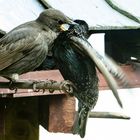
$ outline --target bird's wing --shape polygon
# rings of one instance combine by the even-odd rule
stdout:
[[[45,39],[41,37],[41,32],[37,31],[37,29],[31,28],[25,28],[23,27],[12,31],[5,35],[0,41],[0,71],[4,69],[12,64],[26,56],[26,54],[30,52],[34,48],[38,45],[40,45],[45,42],[44,41]]]

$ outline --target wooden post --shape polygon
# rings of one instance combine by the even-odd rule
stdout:
[[[75,99],[73,97],[69,97],[65,95],[58,95],[54,96],[50,96],[49,102],[50,100],[49,109],[49,120],[48,131],[51,132],[56,132],[71,133],[72,128],[74,120],[75,114]]]
[[[48,116],[49,112],[49,96],[40,96],[39,99],[39,124],[43,126],[47,131],[48,128],[48,120],[49,114]]]
[[[0,140],[4,140],[4,132],[5,134],[4,127],[5,123],[4,120],[5,112],[5,108],[4,99],[0,99]]]
[[[39,130],[38,113],[38,99],[37,97],[33,97],[31,98],[24,98],[8,99],[4,100],[6,101],[5,121],[5,131],[4,140],[39,140]]]

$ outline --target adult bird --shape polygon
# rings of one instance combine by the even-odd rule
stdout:
[[[109,74],[107,69],[104,65],[105,62],[101,60],[99,54],[95,51],[94,51],[92,47],[90,49],[88,43],[83,36],[87,37],[88,27],[88,25],[82,21],[78,21],[80,26],[76,25],[71,26],[68,31],[60,33],[56,40],[54,42],[52,52],[57,66],[65,80],[70,80],[74,85],[74,89],[73,94],[78,100],[78,111],[76,119],[74,123],[73,132],[73,134],[79,134],[82,138],[85,136],[87,120],[90,112],[92,108],[93,109],[96,104],[98,97],[98,78],[96,72],[96,67],[100,68],[99,69],[105,77],[108,83],[113,91],[115,96],[117,99],[121,107],[122,105],[117,92],[115,84],[113,80]],[[92,54],[96,56],[92,57]],[[79,37],[75,39],[74,37]],[[80,38],[79,42],[78,38]],[[114,85],[111,84],[113,83]]]
[[[52,43],[57,36],[61,31],[62,30],[61,25],[64,24],[72,24],[73,22],[65,15],[60,11],[52,8],[49,8],[42,12],[36,20],[25,23],[15,28],[0,39],[0,76],[2,76],[12,81],[16,79],[15,75],[19,75],[27,72],[32,71],[36,68],[43,62],[47,55]]]

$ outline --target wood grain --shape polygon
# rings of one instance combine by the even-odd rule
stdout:
[[[73,97],[69,97],[65,95],[57,95],[55,96],[50,96],[49,103],[50,101],[49,108],[49,122],[48,131],[51,132],[58,132],[71,133],[72,128],[74,120],[75,114],[75,99]]]

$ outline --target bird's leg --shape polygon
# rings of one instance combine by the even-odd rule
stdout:
[[[65,92],[69,94],[71,96],[73,96],[73,88],[76,88],[74,84],[70,81],[69,80],[64,80],[62,83],[62,85],[59,85],[64,87],[62,89],[64,88]],[[60,88],[61,88],[62,87],[60,87]]]
[[[10,77],[13,82],[17,82],[15,81],[19,80],[19,75],[16,73],[15,73],[10,76],[12,77]]]

